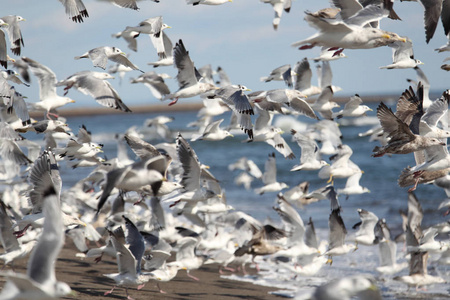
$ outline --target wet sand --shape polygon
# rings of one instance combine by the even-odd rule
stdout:
[[[143,289],[129,288],[129,295],[136,300],[145,299],[211,299],[215,300],[228,299],[281,299],[267,293],[277,289],[247,283],[220,278],[217,265],[204,265],[198,270],[192,270],[191,274],[200,279],[198,282],[188,277],[185,270],[180,270],[175,278],[168,282],[160,282],[160,286],[167,294],[160,294],[155,281],[149,281]],[[118,272],[116,260],[105,255],[102,261],[96,264],[93,258],[87,258],[81,259],[74,256],[77,252],[70,240],[66,240],[66,245],[61,252],[56,264],[56,278],[60,281],[66,282],[76,292],[76,296],[69,296],[61,299],[126,299],[125,288],[117,287],[112,294],[104,296],[104,293],[113,287],[114,281],[102,275],[103,274]],[[27,258],[15,263],[14,270],[19,273],[26,273]],[[6,278],[0,277],[0,291],[4,284]],[[247,267],[247,271],[254,274],[255,270]],[[227,275],[232,273],[224,270]],[[10,270],[9,266],[4,270]]]

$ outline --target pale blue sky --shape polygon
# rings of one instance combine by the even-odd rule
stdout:
[[[146,63],[157,60],[156,52],[147,36],[139,36],[138,41],[138,52],[131,51],[122,39],[114,39],[111,35],[150,17],[163,16],[164,22],[171,26],[166,32],[173,42],[182,39],[197,68],[209,63],[215,68],[220,65],[228,74],[233,83],[242,84],[253,90],[284,88],[282,82],[260,83],[260,77],[268,75],[272,69],[287,63],[294,64],[305,57],[312,58],[319,54],[320,48],[300,51],[290,46],[294,42],[305,38],[316,32],[303,19],[305,10],[313,11],[329,6],[329,2],[325,0],[305,1],[293,1],[291,12],[283,14],[278,31],[272,29],[273,8],[256,0],[238,0],[218,6],[188,6],[184,0],[163,0],[159,3],[148,1],[139,1],[140,11],[119,8],[103,1],[84,0],[90,16],[82,23],[74,23],[65,15],[63,6],[56,0],[39,1],[15,0],[2,2],[2,15],[14,14],[23,16],[27,21],[20,23],[25,44],[22,54],[49,66],[60,80],[78,71],[87,70],[102,71],[86,59],[75,61],[74,57],[98,46],[115,46],[130,54],[130,60],[145,71],[154,70]],[[369,50],[344,50],[348,58],[332,62],[333,83],[344,89],[336,95],[343,96],[359,93],[363,100],[365,95],[384,94],[399,94],[408,87],[406,78],[416,78],[415,70],[379,70],[380,66],[390,64],[392,59],[392,48],[383,47]],[[447,53],[438,53],[433,50],[447,42],[440,22],[434,37],[427,45],[423,27],[423,7],[417,2],[395,2],[395,9],[403,21],[383,20],[381,28],[409,37],[413,41],[415,57],[425,63],[422,68],[430,81],[432,90],[441,92],[450,87],[450,74],[440,69],[443,60],[447,57]],[[159,103],[144,85],[129,84],[129,78],[139,76],[140,72],[131,71],[120,86],[118,78],[111,82],[127,105]],[[38,101],[37,80],[33,77],[32,88],[18,87],[19,91],[28,97],[29,102]],[[71,91],[68,95],[77,101],[77,105],[97,105],[94,100],[76,91]],[[153,69],[175,76],[177,71],[173,66]],[[178,88],[175,79],[166,79],[171,91]],[[318,85],[315,73],[315,63],[310,62],[314,72],[313,84]]]

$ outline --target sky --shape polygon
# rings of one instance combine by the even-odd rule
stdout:
[[[127,26],[135,26],[147,18],[162,16],[165,23],[172,27],[165,31],[174,43],[181,38],[197,68],[210,64],[215,69],[219,66],[226,71],[233,84],[243,84],[253,91],[285,88],[282,82],[261,83],[260,77],[267,76],[271,70],[285,64],[293,65],[305,57],[314,58],[321,52],[319,46],[309,50],[299,50],[291,46],[293,42],[307,38],[316,32],[304,21],[305,11],[315,11],[330,5],[328,0],[293,0],[291,11],[283,14],[277,32],[272,28],[273,10],[271,5],[255,0],[237,0],[216,6],[199,5],[195,6],[187,5],[185,0],[160,0],[160,4],[148,0],[138,1],[139,11],[117,7],[105,1],[83,0],[90,16],[81,23],[73,23],[66,14],[60,2],[56,0],[39,1],[15,0],[2,2],[2,15],[21,15],[26,21],[20,24],[25,45],[22,49],[22,54],[51,68],[59,80],[82,70],[103,71],[94,67],[89,59],[75,60],[73,58],[99,46],[115,46],[130,55],[129,59],[144,71],[154,70],[159,73],[166,73],[174,77],[165,80],[172,92],[179,88],[175,78],[177,71],[173,66],[154,68],[146,63],[157,60],[157,54],[148,36],[142,35],[138,37],[138,52],[128,49],[125,40],[113,38],[112,34],[123,30]],[[364,96],[392,94],[399,95],[408,87],[407,78],[416,79],[416,74],[413,69],[399,70],[380,70],[379,67],[392,63],[392,50],[388,46],[372,49],[344,50],[347,58],[331,62],[333,73],[333,84],[342,88],[335,96],[350,96],[358,93],[364,101]],[[432,41],[426,45],[423,23],[423,8],[418,2],[396,1],[394,8],[403,21],[384,19],[381,24],[381,28],[412,39],[415,57],[425,63],[421,67],[429,79],[432,90],[440,94],[450,86],[450,73],[440,69],[444,59],[449,56],[446,52],[438,53],[433,50],[447,43],[440,21]],[[110,81],[125,103],[131,105],[161,104],[143,84],[129,84],[130,77],[139,77],[140,71],[130,71],[121,84],[118,77]],[[16,86],[17,90],[28,97],[27,102],[39,101],[38,82],[32,77],[32,87]],[[76,91],[70,91],[68,95],[78,102],[74,106],[98,106],[93,99]],[[313,72],[312,84],[317,85],[315,63],[310,61]],[[200,99],[179,99],[184,102]],[[58,94],[63,95],[62,88],[58,88]],[[16,58],[9,50],[9,56]]]

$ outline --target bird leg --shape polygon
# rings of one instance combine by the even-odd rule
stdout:
[[[178,97],[176,97],[173,101],[168,104],[170,106],[171,106],[177,103],[178,99]]]
[[[116,286],[115,284],[111,290],[104,293],[104,297],[105,296],[112,293],[116,287]]]
[[[57,114],[53,113],[52,113],[48,111],[46,115],[48,119],[52,120],[52,117],[51,119],[50,115],[55,117],[57,120],[59,117]]]
[[[304,45],[298,48],[300,50],[313,49],[311,48],[315,47],[315,44],[313,43],[314,44]]]
[[[146,283],[142,284],[137,286],[137,290],[139,290],[143,288],[144,288],[145,284]]]
[[[178,200],[173,203],[169,205],[169,208],[171,208],[178,204],[181,200]]]
[[[163,291],[160,287],[158,282],[156,283],[160,293],[166,294],[168,292]]]
[[[412,191],[416,190],[418,183],[420,179],[420,177],[417,177],[415,181],[415,182],[414,186],[409,189],[408,188],[408,192],[412,192]]]
[[[187,276],[195,280],[195,281],[199,281],[199,278],[198,278],[194,276],[189,273],[189,270],[187,270]]]
[[[331,56],[334,57],[340,55],[343,51],[345,49],[342,48],[334,52],[335,53]]]
[[[230,267],[224,266],[226,267],[222,267],[226,270],[227,270],[231,272],[235,272],[237,270],[235,269]]]
[[[333,262],[332,258],[333,257],[329,256],[327,261],[326,264],[328,264],[329,262],[330,266],[331,266]]]
[[[19,238],[23,236],[24,236],[27,230],[31,225],[32,224],[27,224],[22,230],[16,231],[12,233],[17,237],[15,238]]]
[[[127,299],[130,300],[136,300],[130,296],[128,292],[128,288],[125,288],[126,290]]]
[[[145,200],[144,196],[141,194],[139,194],[139,200],[136,201],[136,203],[135,201],[133,205],[138,205]]]
[[[424,170],[418,170],[420,171],[416,171],[413,173],[413,177],[416,178],[420,177],[424,172]]]
[[[103,252],[102,253],[102,254],[94,259],[95,263],[97,263],[101,261],[102,260]]]
[[[64,87],[63,91],[64,89],[64,96],[66,96],[69,91],[69,89],[73,87],[73,84],[69,84],[71,85],[66,85],[68,86]]]
[[[329,179],[327,182],[327,183],[331,183],[332,186],[334,183],[333,179],[333,175],[331,173]]]

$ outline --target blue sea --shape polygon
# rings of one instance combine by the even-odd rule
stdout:
[[[339,200],[343,210],[342,215],[349,237],[356,232],[351,227],[359,221],[358,208],[371,211],[381,218],[385,218],[393,236],[401,232],[401,220],[399,210],[407,211],[407,188],[400,188],[397,184],[398,175],[405,167],[415,165],[413,155],[397,155],[371,158],[372,150],[379,142],[369,142],[369,137],[359,137],[358,134],[366,131],[378,123],[375,114],[377,102],[369,105],[375,110],[366,117],[355,120],[345,119],[341,121],[342,142],[353,149],[351,160],[359,166],[364,172],[360,181],[361,185],[370,189],[370,193],[360,195],[340,196]],[[242,186],[235,185],[234,180],[241,171],[230,171],[227,166],[244,156],[254,161],[262,171],[269,154],[275,151],[277,166],[277,179],[292,187],[304,181],[309,181],[311,190],[326,186],[328,180],[319,178],[316,171],[290,172],[291,167],[299,163],[300,149],[292,140],[287,127],[283,136],[297,157],[292,160],[286,159],[269,145],[261,142],[246,143],[246,135],[238,134],[220,141],[196,141],[190,143],[202,164],[210,165],[210,170],[220,182],[221,187],[225,190],[228,204],[250,215],[263,222],[269,221],[276,224],[281,224],[279,217],[272,208],[276,203],[276,193],[257,194],[252,190],[247,190]],[[406,285],[390,280],[393,276],[381,278],[374,270],[378,263],[378,247],[360,246],[358,250],[345,256],[335,258],[332,266],[326,265],[314,278],[290,277],[278,269],[276,272],[279,276],[261,276],[257,278],[249,277],[230,276],[229,279],[250,281],[259,284],[269,285],[287,291],[287,295],[293,296],[334,278],[360,273],[370,273],[378,278],[378,284],[386,299],[444,298],[448,293],[448,286],[444,284],[429,287],[427,291],[407,290]],[[155,117],[160,114],[123,113],[125,114],[108,114],[88,117],[80,116],[67,118],[67,122],[74,132],[83,124],[91,132],[93,141],[104,144],[104,154],[106,158],[114,158],[117,154],[116,134],[123,134],[132,126],[142,128],[146,119]],[[417,186],[416,194],[424,210],[423,228],[448,220],[437,207],[446,197],[444,191],[430,184]],[[299,212],[305,223],[311,216],[321,239],[327,239],[330,208],[329,200],[323,200],[304,207]],[[163,114],[175,119],[168,124],[174,138],[167,142],[174,142],[178,132],[187,137],[195,130],[185,126],[196,119],[197,111],[179,112],[168,112]],[[63,180],[63,188],[67,188],[88,174],[93,168],[83,168],[71,169],[62,161],[60,168]],[[433,260],[438,257],[431,256],[429,260],[429,273],[450,280],[450,266],[434,265]],[[283,123],[310,125],[311,121],[302,115]],[[344,188],[346,179],[335,179],[334,184],[335,189]],[[398,244],[398,261],[405,261],[402,244]],[[164,141],[145,136],[148,142],[155,144]],[[227,126],[230,114],[219,116],[225,119],[221,126]],[[261,181],[254,180],[251,189],[263,186]],[[28,134],[27,138],[37,139],[41,137]],[[399,275],[408,275],[408,269],[404,269]],[[278,118],[287,118],[278,115],[273,122],[278,123]],[[129,150],[129,157],[134,159],[134,154]]]

